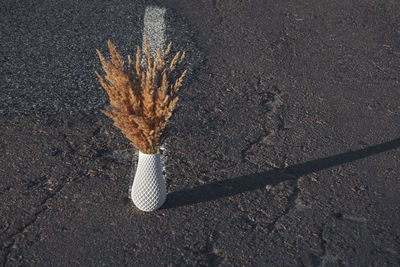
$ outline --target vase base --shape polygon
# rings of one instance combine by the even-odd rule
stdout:
[[[165,202],[166,201],[166,197],[163,198],[165,199],[161,199],[155,202],[156,203],[143,202],[143,199],[139,200],[134,198],[133,193],[131,196],[132,203],[140,210],[146,212],[150,212],[155,211],[161,208]]]

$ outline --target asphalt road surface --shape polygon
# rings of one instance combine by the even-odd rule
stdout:
[[[1,1],[0,166],[0,262],[5,266],[344,266],[400,266],[400,4],[395,0],[381,1],[186,1]],[[100,111],[108,102],[93,72],[101,68],[94,49],[106,52],[106,40],[111,39],[123,55],[134,54],[145,33],[156,27],[145,27],[146,8],[164,9],[163,21],[155,16],[155,26],[164,21],[162,40],[174,42],[176,50],[187,50],[190,75],[185,83],[167,142],[168,160],[167,174],[168,192],[166,204],[157,212],[145,213],[134,208],[128,193],[135,164],[134,151],[124,137]]]

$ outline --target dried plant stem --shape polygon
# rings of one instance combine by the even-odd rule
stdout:
[[[102,111],[104,114],[113,119],[114,123],[132,143],[134,147],[147,154],[159,153],[160,138],[164,131],[172,114],[178,99],[178,91],[182,85],[183,79],[186,74],[186,70],[174,81],[173,76],[174,72],[178,70],[182,63],[185,57],[185,52],[176,54],[168,65],[167,62],[167,57],[171,49],[172,43],[169,44],[163,56],[158,48],[155,60],[152,59],[149,44],[145,37],[145,62],[144,67],[141,63],[141,49],[137,46],[136,61],[134,65],[129,55],[127,68],[120,55],[111,41],[108,41],[108,46],[111,56],[111,60],[106,60],[102,55],[98,49],[97,51],[105,74],[104,78],[98,73],[96,73],[102,86],[106,91],[109,97],[110,105],[107,109]]]

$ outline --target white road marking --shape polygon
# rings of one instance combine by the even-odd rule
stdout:
[[[165,18],[166,9],[158,7],[146,7],[144,17],[144,23],[143,36],[146,36],[149,42],[151,50],[152,55],[154,58],[158,47],[161,51],[165,51],[166,35],[166,29]],[[142,49],[144,50],[144,39],[143,37]]]
[[[166,9],[152,6],[153,7],[146,7],[144,17],[143,39],[142,44],[142,50],[144,54],[145,44],[144,40],[145,35],[149,43],[152,57],[155,58],[158,47],[162,53],[166,48],[166,30],[165,17]],[[165,171],[167,166],[167,152],[164,144],[160,148],[161,157],[161,161],[164,177],[166,179]],[[131,172],[130,182],[132,185],[136,171],[136,167],[138,159],[138,150],[136,150],[133,156],[133,164]],[[129,196],[131,196],[131,185],[129,188]]]
[[[146,36],[150,46],[152,56],[154,59],[158,48],[162,53],[166,47],[166,30],[165,17],[166,9],[159,7],[152,6],[150,7],[146,7],[144,17],[143,41],[142,42],[142,50],[143,52],[145,47],[144,38]],[[162,165],[164,172],[166,169],[167,161],[167,157],[164,143],[160,148]]]

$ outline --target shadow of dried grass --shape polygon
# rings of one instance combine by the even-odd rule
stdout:
[[[167,200],[162,209],[167,209],[190,205],[214,200],[231,196],[238,194],[263,188],[268,185],[274,186],[284,181],[291,180],[296,180],[301,176],[314,172],[351,162],[390,150],[395,149],[400,147],[400,138],[391,141],[361,149],[324,158],[314,160],[280,169],[276,169],[260,173],[253,174],[194,187],[194,188],[173,192],[168,195]]]

